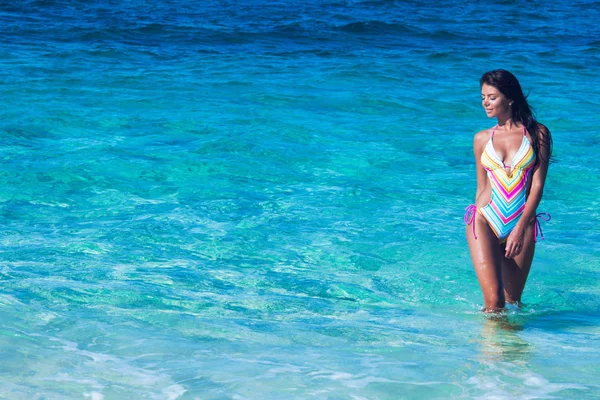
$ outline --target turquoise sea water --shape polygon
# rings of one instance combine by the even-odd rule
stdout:
[[[165,1],[2,1],[0,4],[1,181],[0,202],[0,399],[295,399],[600,398],[600,286],[599,135],[600,2],[590,0],[551,4],[543,1],[440,2],[427,6],[415,1]],[[553,214],[537,250],[522,309],[510,308],[502,319],[490,319],[480,314],[482,300],[464,238],[463,211],[474,198],[475,183],[472,135],[494,124],[481,110],[478,80],[483,71],[507,68],[518,76],[540,118],[553,132],[557,162],[551,166],[541,210]]]

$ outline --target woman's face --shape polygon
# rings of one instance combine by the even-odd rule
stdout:
[[[511,113],[511,107],[512,101],[508,99],[495,87],[484,83],[481,88],[482,105],[486,113],[489,118],[501,116],[510,117]]]

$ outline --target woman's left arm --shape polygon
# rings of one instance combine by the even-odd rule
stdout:
[[[549,148],[548,144],[549,133],[546,127],[540,124],[539,137],[538,135],[540,145],[539,148],[538,162],[533,172],[531,180],[531,184],[524,211],[516,226],[507,239],[505,257],[512,258],[519,254],[523,247],[525,229],[530,222],[535,218],[537,208],[542,198],[544,186],[548,170],[549,160]]]

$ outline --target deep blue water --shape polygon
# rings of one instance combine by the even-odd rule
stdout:
[[[0,3],[1,182],[0,291],[0,397],[10,399],[90,398],[95,399],[297,399],[599,398],[600,283],[599,135],[600,1],[553,4],[539,1],[439,2],[427,6],[416,1],[108,1],[10,1]],[[557,163],[551,165],[540,210],[553,214],[538,248],[521,309],[510,308],[500,321],[481,315],[482,299],[465,242],[462,214],[475,195],[472,134],[493,125],[481,109],[478,79],[484,71],[504,67],[517,75],[540,119],[553,133]]]

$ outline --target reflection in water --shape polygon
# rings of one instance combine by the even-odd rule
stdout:
[[[549,398],[555,398],[553,394],[566,390],[588,390],[588,387],[578,384],[574,380],[571,384],[564,381],[554,382],[544,375],[537,361],[542,355],[536,345],[537,341],[530,343],[523,338],[529,337],[526,331],[531,328],[531,316],[520,311],[489,315],[485,315],[479,340],[477,340],[479,349],[476,362],[469,366],[474,373],[465,380],[465,397],[478,399]],[[564,396],[560,398],[570,398],[574,396]],[[480,395],[485,392],[485,396]]]
[[[483,325],[481,337],[481,353],[485,361],[497,361],[517,363],[523,363],[530,352],[530,344],[519,335],[519,332],[523,330],[524,322],[516,319],[512,319],[504,313],[491,316],[487,316]]]

